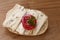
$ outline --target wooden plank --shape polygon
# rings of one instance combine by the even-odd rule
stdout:
[[[8,0],[10,1],[6,0],[0,0],[0,40],[60,40],[60,0]],[[48,23],[49,21],[49,27],[45,34],[44,34],[40,36],[31,37],[23,36],[19,36],[14,34],[10,32],[4,28],[3,29],[2,22],[4,21],[5,17],[7,11],[13,7],[16,3],[20,4],[26,7],[26,8],[30,8],[39,10],[43,11],[47,16],[48,14],[49,19]]]

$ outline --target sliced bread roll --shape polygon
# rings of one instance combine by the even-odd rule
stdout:
[[[21,35],[33,36],[42,34],[47,30],[48,26],[48,19],[46,15],[40,11],[36,10],[29,9],[25,9],[24,7],[17,4],[12,8],[12,9],[7,12],[6,18],[4,22],[3,21],[3,26],[7,28],[8,28],[8,30],[14,33]],[[36,28],[35,28],[32,30],[25,30],[23,27],[21,20],[22,18],[25,14],[30,14],[34,16],[37,20],[37,24]]]

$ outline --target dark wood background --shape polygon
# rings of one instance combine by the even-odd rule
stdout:
[[[60,40],[60,0],[0,0],[0,40]],[[2,24],[5,18],[5,16],[8,10],[12,8],[16,3],[20,4],[26,7],[27,8],[36,9],[42,11],[47,15],[49,19],[48,18],[49,22],[48,20],[49,24],[49,27],[47,31],[42,35],[33,37],[23,36],[16,35],[10,32],[4,28],[3,28]]]

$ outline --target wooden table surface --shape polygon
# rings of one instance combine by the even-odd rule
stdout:
[[[60,0],[0,0],[0,40],[60,40]],[[26,36],[22,36],[16,35],[8,31],[7,29],[3,28],[2,24],[5,18],[5,16],[8,10],[12,8],[16,3],[17,5],[17,3],[26,7],[27,8],[36,9],[42,11],[47,15],[49,19],[48,18],[49,22],[48,20],[49,24],[49,28],[48,29],[43,35],[32,37],[28,36],[30,37]]]

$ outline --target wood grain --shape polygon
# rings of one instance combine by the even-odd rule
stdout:
[[[0,40],[60,40],[60,0],[0,0]],[[49,27],[47,31],[45,31],[47,32],[42,35],[33,37],[22,36],[16,35],[12,33],[10,33],[7,29],[3,28],[2,24],[5,18],[5,16],[8,10],[12,8],[16,3],[20,4],[26,7],[27,8],[36,9],[44,12],[49,18],[48,21],[49,19],[48,23],[49,21]]]

